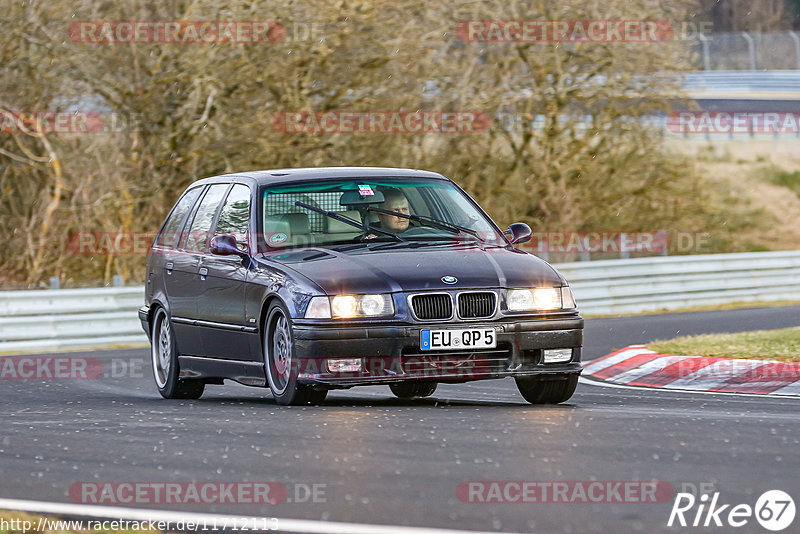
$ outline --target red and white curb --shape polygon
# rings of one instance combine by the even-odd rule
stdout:
[[[649,350],[644,345],[635,345],[619,350],[584,365],[583,376],[616,384],[686,390],[774,395],[800,396],[800,363],[708,357],[665,355]]]

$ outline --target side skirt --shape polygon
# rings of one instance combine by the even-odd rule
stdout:
[[[264,364],[255,362],[229,360],[201,357],[186,356],[178,356],[180,372],[179,378],[184,379],[230,379],[248,386],[267,387],[267,383]]]

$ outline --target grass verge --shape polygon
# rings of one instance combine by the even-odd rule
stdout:
[[[713,357],[774,360],[785,362],[800,362],[800,327],[776,330],[756,331],[731,334],[710,334],[695,336],[679,337],[671,340],[659,341],[647,344],[648,348],[659,353],[692,356],[709,356]]]

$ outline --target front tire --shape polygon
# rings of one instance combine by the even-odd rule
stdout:
[[[520,377],[515,379],[518,388],[522,396],[531,404],[556,404],[564,402],[571,398],[577,386],[578,380],[578,374],[565,374],[561,375],[555,375],[524,377]]]
[[[179,380],[178,353],[175,338],[168,315],[165,309],[159,307],[153,318],[151,330],[151,356],[153,373],[157,388],[162,397],[169,399],[197,399],[201,397],[204,391],[205,384],[198,380]]]
[[[321,389],[315,389],[309,386],[298,384],[297,379],[298,368],[294,350],[293,331],[290,316],[284,307],[276,301],[271,304],[268,310],[264,327],[264,333],[263,350],[268,381],[271,392],[277,403],[283,405],[298,405],[319,404],[323,402],[327,395],[327,390]]]
[[[435,382],[400,382],[402,383],[390,384],[390,389],[395,396],[402,399],[409,399],[417,397],[430,397],[435,391],[438,384]]]

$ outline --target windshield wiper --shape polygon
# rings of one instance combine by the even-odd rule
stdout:
[[[451,240],[443,240],[439,237],[438,239],[429,241],[425,240],[414,240],[409,242],[403,243],[404,246],[415,249],[428,247],[445,246],[479,246],[478,242],[470,241],[459,241],[455,242]],[[376,251],[399,247],[401,244],[397,242],[386,242],[377,244],[369,249]]]
[[[401,242],[405,240],[395,233],[366,225],[349,217],[342,215],[336,212],[324,210],[296,200],[295,205],[326,216],[345,223],[360,229],[367,233],[375,233],[385,235],[393,238]]]
[[[483,243],[484,241],[475,230],[459,225],[423,216],[408,214],[409,215],[379,208],[367,207],[367,211],[375,212],[407,219],[413,221],[426,223],[432,226],[455,233],[466,233],[471,235]]]

